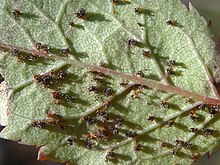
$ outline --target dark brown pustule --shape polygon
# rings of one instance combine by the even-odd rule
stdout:
[[[16,49],[13,49],[9,52],[11,52],[13,56],[18,56],[22,53],[20,51]]]
[[[28,57],[28,60],[31,61],[35,61],[36,60],[38,56],[36,54],[30,53]]]
[[[142,78],[145,76],[143,72],[144,71],[138,71],[136,75],[139,77],[143,77]]]
[[[91,132],[93,133],[85,134],[84,137],[88,140],[97,140],[97,132]]]
[[[118,0],[110,0],[111,3],[116,4],[120,1]]]
[[[97,92],[98,86],[96,85],[91,85],[90,87],[89,85],[88,91],[90,92],[94,91],[92,92]]]
[[[165,122],[165,123],[168,127],[172,127],[174,123],[175,122],[171,119]]]
[[[41,75],[37,74],[38,75],[34,75],[34,77],[35,81],[39,84],[41,84],[45,87],[48,88],[52,83],[52,78],[49,74],[45,74]]]
[[[174,75],[175,73],[173,67],[169,67],[166,69],[166,73],[169,75]]]
[[[105,68],[106,67],[106,63],[102,61],[99,63],[99,67],[101,67]]]
[[[91,149],[93,144],[91,140],[87,139],[85,141],[85,146],[89,149]]]
[[[142,12],[142,8],[140,7],[135,7],[134,10],[135,14],[141,14]]]
[[[38,42],[36,44],[35,42],[35,47],[39,52],[42,48],[43,49],[44,46],[40,43]]]
[[[171,154],[174,155],[178,154],[177,153],[177,149],[175,148],[171,150]]]
[[[162,107],[167,108],[169,108],[169,103],[166,101],[161,101],[161,103]]]
[[[120,85],[124,87],[125,87],[129,84],[126,82],[121,82]]]
[[[194,122],[200,119],[198,115],[194,112],[196,111],[190,111],[190,119],[194,121]]]
[[[63,54],[69,54],[70,53],[70,49],[68,48],[63,48],[61,52]]]
[[[129,0],[110,0],[110,2],[114,5],[125,4],[129,4],[130,3]]]
[[[192,153],[192,154],[188,156],[195,162],[201,158],[201,155],[197,153]]]
[[[181,140],[176,140],[175,143],[176,143],[176,147],[178,147],[182,146],[183,141]]]
[[[209,107],[208,105],[208,110],[210,114],[215,115],[219,113],[220,111],[220,106],[216,105],[210,105]]]
[[[187,149],[193,145],[185,141],[179,140],[174,141],[176,142],[176,147],[178,148],[179,147],[183,147]]]
[[[117,118],[111,123],[113,124],[109,125],[109,129],[112,134],[115,135],[119,133],[119,127],[121,127],[123,123],[123,120],[121,118]]]
[[[73,21],[70,21],[69,24],[72,28],[73,27],[76,25]]]
[[[190,98],[186,98],[185,101],[185,103],[193,103],[193,100]]]
[[[137,40],[133,39],[129,39],[127,42],[128,46],[129,49],[134,47],[138,45],[139,42]]]
[[[174,21],[170,19],[169,19],[166,21],[167,25],[171,26],[175,26],[175,21]]]
[[[45,128],[47,126],[53,126],[61,123],[61,118],[55,117],[54,116],[56,115],[53,115],[53,116],[48,114],[49,119],[35,120],[33,120],[31,124],[33,128],[34,127],[41,128]]]
[[[209,112],[212,116],[213,115],[219,114],[219,110],[214,109],[210,109]]]
[[[108,136],[108,133],[106,129],[104,128],[102,128],[98,130],[97,133],[97,140],[104,139]]]
[[[126,136],[131,138],[135,138],[133,137],[137,136],[137,132],[135,131],[127,131]]]
[[[202,128],[202,131],[205,136],[209,136],[213,135],[216,131],[211,129],[206,128]]]
[[[105,90],[103,91],[105,96],[109,96],[113,94],[113,91],[111,87],[107,87],[103,89]]]
[[[46,122],[43,121],[33,120],[31,124],[32,127],[40,128],[41,129],[46,127],[47,126]]]
[[[112,159],[116,156],[115,152],[111,151],[109,151],[105,157],[105,162],[107,162]]]
[[[89,72],[93,74],[94,76],[98,76],[102,77],[106,75],[102,73],[103,72],[90,70]]]
[[[63,96],[63,94],[59,91],[54,91],[53,90],[52,95],[55,100],[61,100]]]
[[[19,62],[23,63],[26,59],[25,56],[21,55],[20,55],[16,57],[18,62]]]
[[[166,142],[162,142],[161,145],[161,147],[167,147],[168,145],[168,143]]]
[[[143,57],[150,57],[151,55],[151,51],[147,49],[142,50],[142,53]]]
[[[52,94],[53,98],[57,101],[59,102],[60,101],[65,101],[70,102],[74,101],[74,98],[70,96],[63,93],[60,93],[62,92],[55,90],[57,91],[53,91]]]
[[[76,139],[72,136],[69,136],[67,139],[67,144],[69,145],[73,145],[73,143],[75,140]]]
[[[183,143],[183,147],[186,149],[190,148],[193,144],[189,143],[185,141]]]
[[[145,26],[144,25],[143,23],[138,22],[137,25],[141,27]]]
[[[36,45],[34,45],[37,50],[44,53],[48,53],[46,54],[50,53],[50,48],[49,47],[42,44],[38,42],[36,43],[34,44]]]
[[[150,115],[152,116],[148,116],[147,120],[150,121],[154,121],[156,118],[157,117]]]
[[[22,55],[20,51],[16,49],[13,49],[10,51],[13,56],[15,56],[18,62],[22,62],[22,63],[26,60],[25,56]]]
[[[107,101],[104,103],[103,110],[105,110],[112,106],[111,102]]]
[[[140,92],[141,94],[141,89],[145,88],[141,85],[138,85],[134,87],[136,88],[134,91],[131,96],[133,99],[139,98]],[[139,74],[141,74],[140,72]],[[142,76],[143,76],[143,75],[142,74]]]
[[[22,16],[23,13],[22,12],[18,10],[15,10],[11,13],[13,13],[13,17],[16,19],[21,16]]]
[[[199,130],[196,128],[192,128],[194,127],[190,128],[190,132],[195,133]]]
[[[86,10],[82,8],[80,8],[76,13],[75,11],[75,15],[77,18],[84,19],[85,19],[86,14]]]
[[[53,85],[54,81],[52,80],[63,80],[67,74],[67,73],[62,71],[58,69],[54,69],[56,70],[53,70],[50,72],[40,75],[39,74],[35,75],[34,76],[35,81],[39,84],[41,84],[45,86],[43,87],[49,88],[52,83]],[[68,99],[67,96],[66,99]]]
[[[136,151],[140,151],[142,147],[141,144],[136,144],[138,145],[134,146],[134,150]]]
[[[122,126],[123,122],[123,119],[121,118],[117,118],[114,120],[114,124],[118,127]]]
[[[59,127],[62,131],[63,130],[67,128],[67,126],[61,124]]]
[[[59,121],[63,120],[63,117],[60,115],[56,113],[52,112],[53,113],[49,113],[48,112],[47,117],[52,119],[55,120]]]
[[[170,59],[167,63],[168,66],[171,67],[175,66],[176,65],[176,61],[172,59]]]

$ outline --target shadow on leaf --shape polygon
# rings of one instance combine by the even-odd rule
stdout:
[[[31,13],[22,13],[22,16],[21,17],[28,19],[35,19],[39,18],[39,16],[35,14]]]
[[[88,12],[86,16],[86,20],[88,21],[95,22],[101,22],[105,21],[109,22],[109,20],[105,18],[105,16],[99,13],[96,13]]]

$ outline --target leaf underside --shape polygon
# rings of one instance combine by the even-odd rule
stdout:
[[[49,159],[72,164],[109,164],[113,163],[122,164],[189,164],[209,151],[213,151],[219,144],[218,130],[220,125],[217,113],[220,107],[212,105],[202,106],[203,100],[196,100],[193,93],[211,98],[219,99],[217,91],[213,84],[213,73],[211,69],[211,64],[214,54],[214,47],[207,24],[191,5],[188,10],[179,0],[135,0],[131,1],[119,0],[115,2],[107,0],[77,0],[46,0],[36,1],[32,0],[10,1],[0,1],[1,26],[0,47],[4,48],[0,56],[0,64],[1,72],[7,83],[7,90],[5,89],[4,100],[0,102],[4,110],[0,117],[2,124],[7,124],[0,137],[13,140],[23,144],[41,146],[38,159],[43,160]],[[157,86],[141,84],[139,80],[156,82],[154,84],[163,84],[166,88],[158,90]],[[49,46],[51,54],[46,52],[47,48],[37,49],[36,43]],[[36,75],[43,77],[52,76],[44,83],[36,79]],[[80,19],[76,14],[82,8],[87,12]],[[172,86],[190,93],[176,92],[172,91]],[[70,53],[60,53],[63,48],[70,48]],[[105,68],[118,73],[111,72],[107,75],[103,75]],[[88,70],[98,65],[99,72]],[[36,59],[31,59],[29,53],[34,53]],[[19,50],[19,54],[15,54],[15,47]],[[56,71],[60,71],[62,77],[59,77]],[[196,133],[190,128],[197,128]],[[16,14],[15,10],[22,12]],[[71,27],[70,22],[75,23]]]

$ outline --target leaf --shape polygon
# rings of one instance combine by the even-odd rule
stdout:
[[[2,50],[0,58],[1,71],[8,85],[9,122],[7,126],[1,133],[1,137],[13,140],[23,144],[41,146],[38,157],[39,160],[52,160],[74,164],[106,164],[110,163],[125,164],[188,164],[198,159],[208,151],[213,151],[219,144],[219,126],[218,115],[220,102],[218,93],[215,86],[211,62],[215,54],[214,45],[206,22],[190,4],[189,10],[177,0],[160,0],[134,1],[120,0],[115,2],[107,0],[77,1],[42,1],[24,0],[22,1],[3,1],[1,11],[1,27],[0,46]]]
[[[1,81],[0,88],[0,111],[1,111],[0,115],[1,113],[0,118],[0,124],[4,126],[8,124],[8,116],[7,112],[9,112],[7,103],[8,103],[7,97],[8,95],[7,83],[4,80],[2,83]]]

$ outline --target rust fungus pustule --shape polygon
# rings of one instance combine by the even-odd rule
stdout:
[[[169,103],[168,102],[164,100],[165,101],[161,101],[161,104],[163,108],[169,108]]]
[[[15,9],[12,13],[14,18],[16,19],[24,14],[19,10]]]
[[[73,21],[70,21],[69,24],[72,28],[73,27],[76,25]]]
[[[53,69],[52,71],[41,75],[39,74],[34,75],[34,80],[35,78],[36,83],[41,84],[45,87],[48,88],[53,84],[54,84],[56,80],[60,80],[59,81],[64,79],[66,77],[67,73],[61,70],[57,69]]]
[[[148,49],[143,49],[142,52],[142,56],[145,57],[150,57],[151,55],[151,51]]]
[[[136,144],[136,146],[134,146],[134,150],[136,151],[140,151],[142,149],[142,145],[140,144]]]
[[[201,157],[201,155],[197,153],[193,153],[190,155],[189,156],[194,162],[198,161]]]
[[[175,66],[176,65],[176,61],[172,59],[170,59],[167,63],[168,66],[171,67]]]
[[[72,136],[69,136],[67,139],[67,145],[73,145],[73,144],[75,140],[76,139]]]
[[[74,13],[76,17],[81,19],[85,19],[86,14],[86,10],[82,8],[81,8],[76,12]]]
[[[46,54],[50,53],[50,47],[42,44],[43,43],[36,42],[38,43],[35,43],[34,47],[39,51],[44,53],[48,53]]]
[[[115,152],[111,151],[109,151],[105,157],[105,162],[107,162],[111,160],[116,156]]]
[[[151,115],[147,117],[147,120],[150,121],[154,121],[156,118],[157,117]]]
[[[59,104],[57,103],[65,101],[68,102],[73,102],[74,100],[74,98],[73,97],[63,93],[57,90],[56,91],[52,91],[52,96],[55,100],[55,103]]]
[[[176,25],[175,24],[175,21],[171,19],[167,19],[166,21],[167,25],[172,26]]]
[[[134,10],[135,14],[141,14],[143,10],[142,8],[138,6],[139,7],[135,7]]]
[[[127,42],[129,50],[131,48],[133,48],[137,46],[139,42],[137,40],[133,39],[129,39]]]
[[[137,132],[135,131],[127,131],[126,134],[127,137],[134,138],[136,135],[137,137]]]

